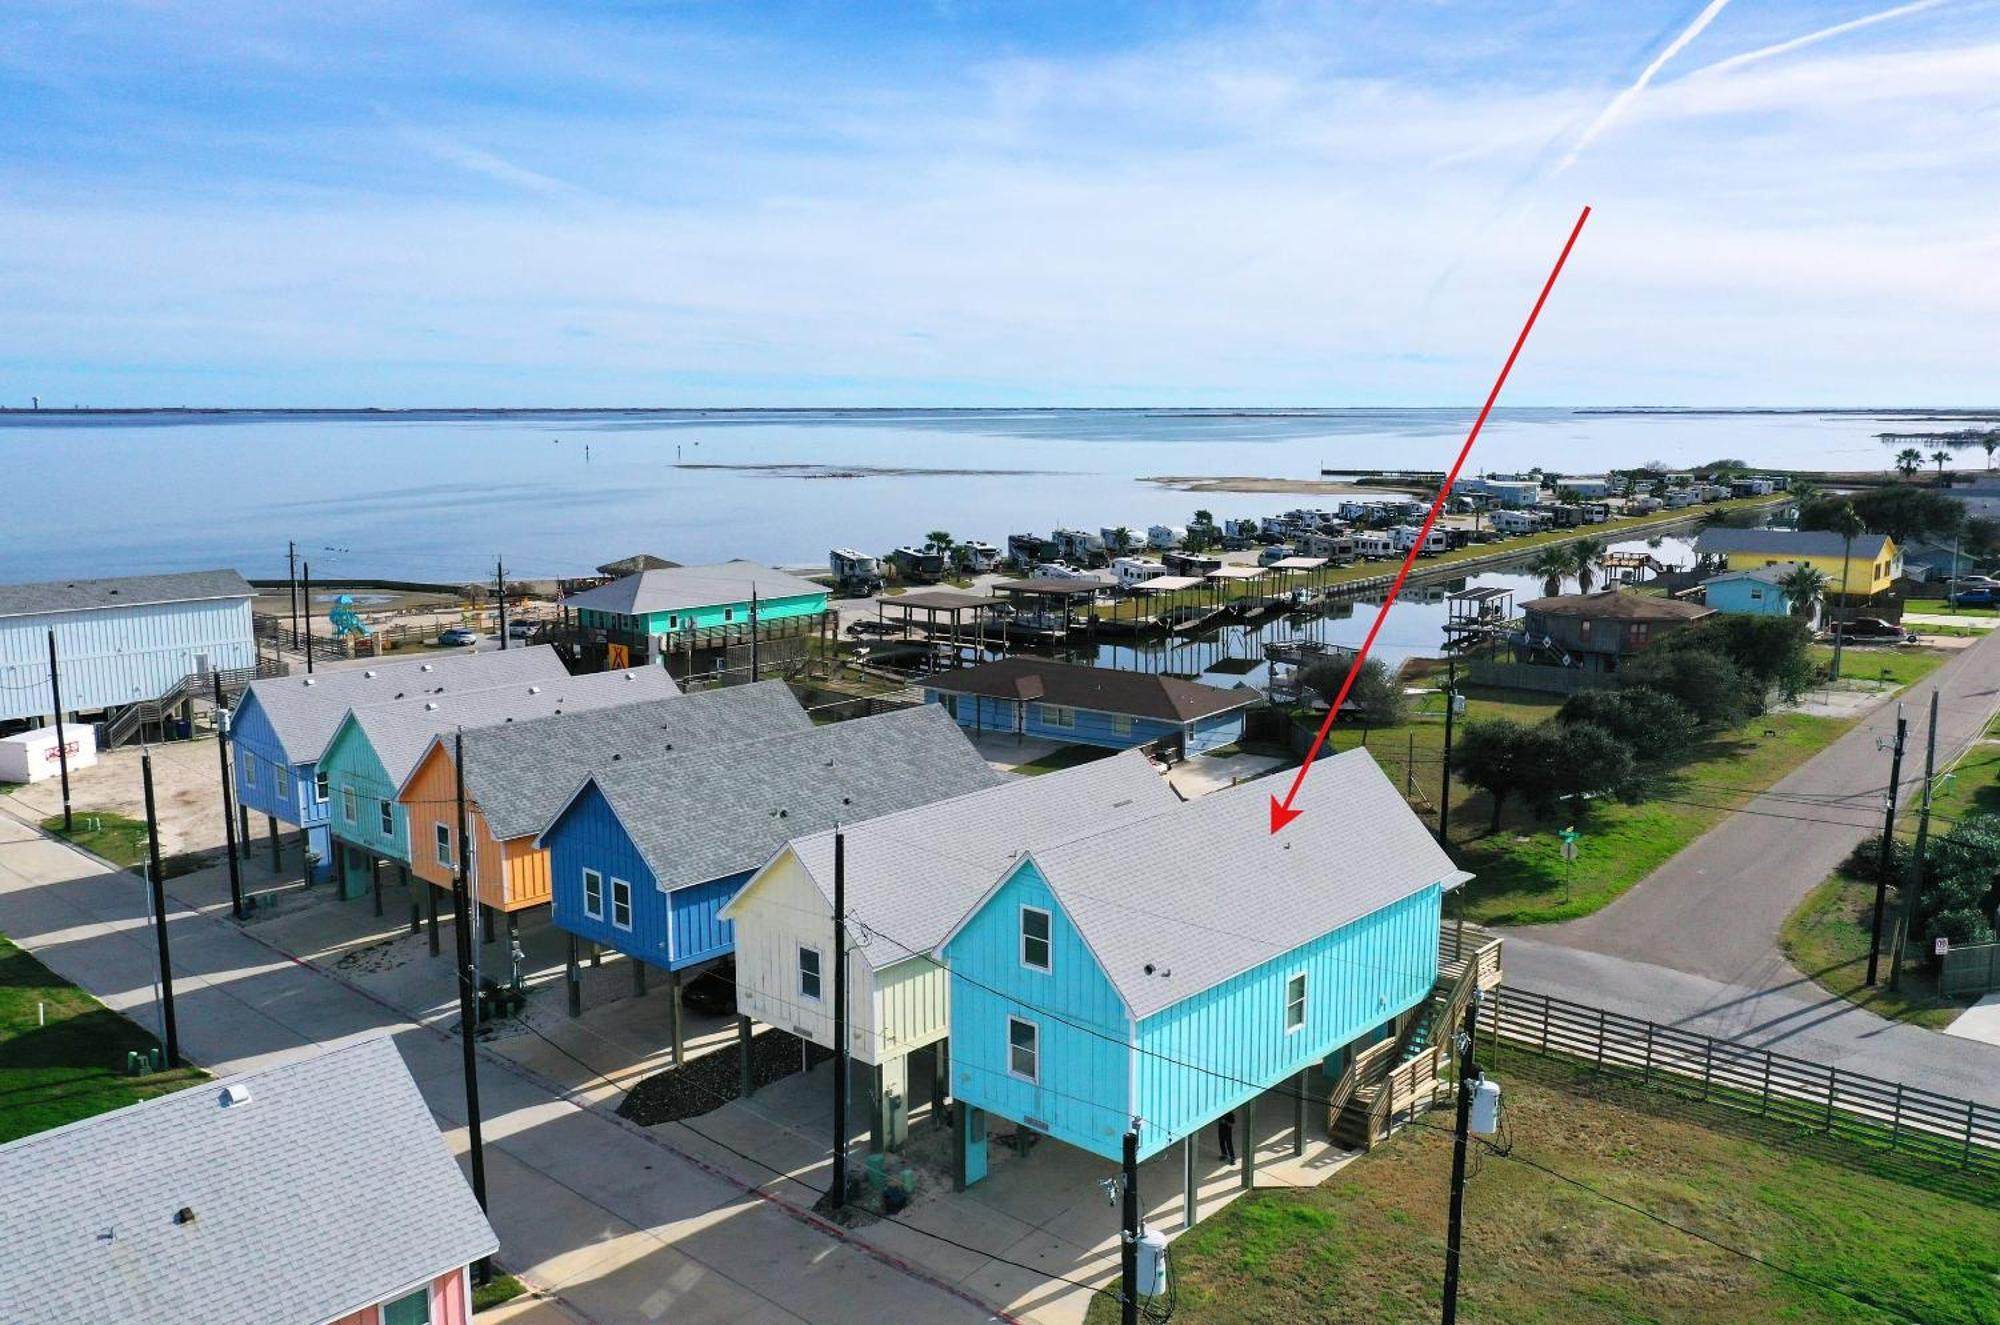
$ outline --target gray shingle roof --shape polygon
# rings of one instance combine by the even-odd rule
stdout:
[[[856,949],[876,969],[928,952],[1023,851],[1166,811],[1180,803],[1177,796],[1142,753],[1130,751],[1089,764],[1040,776],[1016,776],[998,786],[853,824],[845,829],[846,899],[851,919],[875,932],[876,940]],[[834,832],[826,830],[789,844],[826,899],[830,924],[833,882]]]
[[[599,787],[664,891],[759,868],[790,838],[830,828],[837,821],[858,821],[997,785],[1004,776],[991,768],[953,721],[937,705],[924,706],[741,743],[711,752],[680,754],[593,771],[588,780]]]
[[[1724,572],[1707,578],[1701,581],[1705,584],[1748,580],[1777,586],[1797,568],[1797,563],[1781,563],[1774,566],[1753,568],[1748,570]]]
[[[1268,785],[1258,780],[1208,795],[1161,814],[1030,853],[1034,861],[1136,1018],[1146,1017],[1430,886],[1463,878],[1365,750],[1354,750],[1318,760],[1292,805],[1305,813],[1277,835],[1269,832]]]
[[[758,563],[736,560],[718,564],[646,570],[567,598],[565,605],[625,615],[642,615],[749,601],[753,586],[762,599],[828,593],[826,587]]]
[[[1668,622],[1696,620],[1713,614],[1713,609],[1692,602],[1635,592],[1615,587],[1590,593],[1537,598],[1521,604],[1524,612],[1550,616],[1602,621]]]
[[[1749,529],[1718,526],[1701,531],[1695,542],[1695,552],[1702,555],[1738,553],[1764,555],[1780,558],[1800,558],[1810,556],[1842,556],[1846,549],[1842,535],[1829,531],[1797,531],[1778,529]],[[1856,561],[1866,562],[1879,558],[1883,553],[1886,535],[1865,532],[1854,539],[1851,554]]]
[[[354,709],[351,713],[395,787],[401,788],[437,735],[462,727],[468,729],[658,699],[678,694],[677,688],[662,667],[641,667],[629,670],[570,677],[547,683],[524,683],[417,698]]]
[[[1243,707],[1263,700],[1261,693],[1246,686],[1227,689],[1159,675],[1110,668],[1061,663],[1025,655],[1016,655],[924,679],[925,688],[941,692],[1045,703],[1094,711],[1182,722]]]
[[[375,666],[326,670],[313,674],[259,679],[248,687],[290,759],[301,762],[318,758],[349,709],[426,695],[481,689],[510,684],[560,681],[570,674],[552,646],[535,646],[385,663]]]
[[[331,1321],[497,1250],[497,1242],[391,1039],[353,1043],[227,1079],[250,1093],[248,1102],[221,1107],[222,1084],[204,1084],[0,1146],[0,1235],[7,1249],[0,1269],[0,1315],[54,1322]],[[176,1224],[184,1207],[195,1217]]]
[[[811,730],[813,723],[784,682],[767,681],[582,713],[573,713],[469,731],[464,736],[466,786],[496,838],[504,840],[540,833],[561,808],[586,772],[620,762],[656,758],[673,749],[697,752],[760,737]]]
[[[0,585],[0,617],[80,611],[176,602],[255,597],[256,591],[233,569],[218,569],[167,574]]]

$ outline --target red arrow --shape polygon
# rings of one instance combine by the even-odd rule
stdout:
[[[1475,441],[1487,419],[1592,210],[1586,205],[1580,214],[1435,499],[1382,604],[1282,802],[1275,794],[1270,797],[1270,832],[1275,834],[1304,812],[1291,807],[1361,669],[1384,622],[1444,506]]]

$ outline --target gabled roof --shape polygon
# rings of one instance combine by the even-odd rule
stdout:
[[[0,585],[0,618],[221,599],[251,599],[257,592],[233,569],[217,569],[177,573]]]
[[[1841,534],[1829,531],[1800,531],[1777,529],[1753,529],[1716,526],[1700,532],[1694,545],[1697,555],[1744,553],[1790,559],[1810,557],[1840,557],[1848,551]],[[1888,541],[1887,535],[1864,532],[1853,540],[1851,554],[1854,559],[1865,562],[1880,558]]]
[[[593,785],[604,796],[663,891],[668,891],[759,868],[790,838],[831,828],[836,821],[858,821],[997,785],[1004,776],[991,768],[947,714],[933,704],[707,750],[596,769],[564,801],[565,809]]]
[[[494,837],[502,841],[540,833],[562,808],[581,777],[593,769],[683,751],[699,752],[762,737],[810,730],[814,724],[783,681],[768,681],[583,712],[575,712],[466,731],[464,738],[466,786]],[[449,743],[449,734],[434,739]]]
[[[857,929],[874,937],[856,950],[873,969],[927,953],[1023,851],[1163,812],[1179,804],[1178,797],[1142,753],[1129,751],[1092,763],[1040,776],[1011,778],[1001,785],[845,826],[846,904]],[[827,901],[830,919],[833,887],[834,831],[794,839],[789,846]]]
[[[1465,880],[1365,749],[1320,758],[1293,802],[1304,813],[1279,834],[1270,833],[1266,801],[1270,789],[1257,780],[1217,792],[1158,814],[1028,853],[1135,1018],[1144,1018],[1432,886],[1454,886]]]
[[[107,1113],[0,1146],[1,1300],[33,1320],[85,1322],[253,1321],[330,1322],[496,1251],[496,1240],[393,1042],[386,1037],[351,1043]],[[248,1100],[223,1106],[227,1087],[247,1091]]]
[[[552,646],[540,645],[460,654],[256,680],[248,688],[246,699],[253,696],[288,757],[297,763],[315,759],[322,752],[350,708],[517,683],[553,682],[569,678],[568,670]]]
[[[636,616],[749,601],[754,590],[763,599],[827,593],[826,587],[764,565],[739,559],[714,565],[649,569],[567,598],[566,606]]]
[[[1008,700],[1022,700],[1182,723],[1259,702],[1262,695],[1247,687],[1224,689],[1155,674],[1061,663],[1024,655],[1015,655],[984,664],[923,679],[924,688],[944,693],[977,695]]]
[[[461,727],[467,729],[657,699],[679,694],[672,680],[661,667],[641,667],[629,670],[570,677],[548,683],[523,683],[374,705],[350,711],[350,720],[372,747],[392,785],[400,790],[436,736]]]
[[[1715,609],[1682,600],[1612,588],[1591,593],[1540,598],[1522,604],[1523,611],[1549,616],[1585,619],[1644,622],[1691,621],[1712,615]]]
[[[1777,586],[1798,568],[1798,563],[1782,563],[1773,566],[1759,567],[1745,570],[1724,572],[1707,578],[1701,582],[1705,585],[1738,581],[1752,581]]]

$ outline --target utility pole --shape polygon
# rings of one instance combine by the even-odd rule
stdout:
[[[1881,840],[1866,985],[1873,988],[1877,983],[1887,887],[1893,864],[1893,836],[1899,789],[1901,764],[1905,748],[1907,724],[1899,701],[1893,749],[1891,776],[1886,797],[1885,821]]]
[[[1924,858],[1930,824],[1939,703],[1939,692],[1934,688],[1931,695],[1920,817],[1908,882],[1903,902],[1902,942],[1893,945],[1890,981],[1891,990],[1899,990],[1904,950],[1917,923],[1923,878]]]
[[[496,600],[498,604],[498,617],[500,644],[502,651],[508,648],[504,567],[500,559],[496,557]]]
[[[1468,1004],[1464,1026],[1464,1043],[1457,1067],[1459,1086],[1456,1108],[1455,1134],[1442,1317],[1442,1325],[1456,1325],[1463,1227],[1463,1201],[1472,1094],[1478,1076],[1475,1059],[1478,1010],[1483,1000],[1483,991],[1475,988]]]
[[[1136,1126],[1124,1134],[1122,1152],[1122,1179],[1123,1195],[1122,1228],[1120,1240],[1121,1262],[1121,1325],[1138,1325],[1138,1241],[1140,1234],[1140,1200],[1138,1187],[1137,1158],[1139,1137]],[[1246,1135],[1246,1147],[1255,1143]]]
[[[1448,673],[1442,758],[1441,789],[1438,836],[1440,845],[1448,854],[1450,849],[1449,824],[1451,797],[1450,778],[1455,712],[1457,704],[1456,681],[1456,658],[1454,653],[1448,659]],[[1455,939],[1454,946],[1459,956],[1463,957],[1463,932],[1465,903],[1465,889],[1462,884],[1456,891]]]
[[[288,541],[288,574],[293,642],[296,648],[298,641],[300,606],[296,545],[294,541]]]
[[[305,652],[306,670],[309,675],[313,673],[313,655],[311,631],[310,574],[309,561],[302,562],[302,584],[301,595],[304,605],[305,624],[307,633],[303,641]],[[300,643],[297,634],[297,625],[295,620],[295,647]]]
[[[758,609],[759,605],[757,590],[753,581],[749,610],[751,669],[753,683],[760,679],[760,670]]]
[[[48,632],[49,671],[61,782],[64,830],[66,834],[73,831],[73,820],[66,736],[57,657],[56,633],[51,628]]]
[[[246,918],[237,853],[236,823],[228,752],[229,714],[225,708],[220,673],[212,672],[213,700],[216,723],[223,812],[233,916],[240,921]]]
[[[166,1068],[179,1066],[177,1026],[175,1016],[163,877],[150,750],[142,753],[142,775],[149,844],[150,876],[149,882],[155,927],[161,992],[161,1010]]]
[[[846,1162],[847,1150],[847,1081],[849,1066],[847,1047],[847,1001],[845,912],[845,863],[844,834],[836,827],[834,843],[834,896],[833,900],[835,1033],[834,1056],[833,1164],[829,1195],[835,1212],[844,1209],[847,1182]]]
[[[464,790],[462,728],[455,734],[454,751],[456,806],[456,854],[453,889],[456,914],[455,932],[459,973],[460,1024],[472,1188],[483,1212],[487,1205],[475,1039],[476,1007],[467,869],[467,819]],[[474,1268],[475,1282],[484,1283],[490,1276],[490,1262],[483,1257]]]

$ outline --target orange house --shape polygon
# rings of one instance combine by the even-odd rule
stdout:
[[[510,916],[551,901],[550,854],[534,841],[594,767],[810,729],[813,723],[783,682],[771,681],[471,729],[463,733],[466,830],[471,845],[466,867],[481,906]],[[398,798],[407,815],[412,872],[444,890],[454,886],[456,870],[457,769],[453,734],[435,737],[404,784]]]

